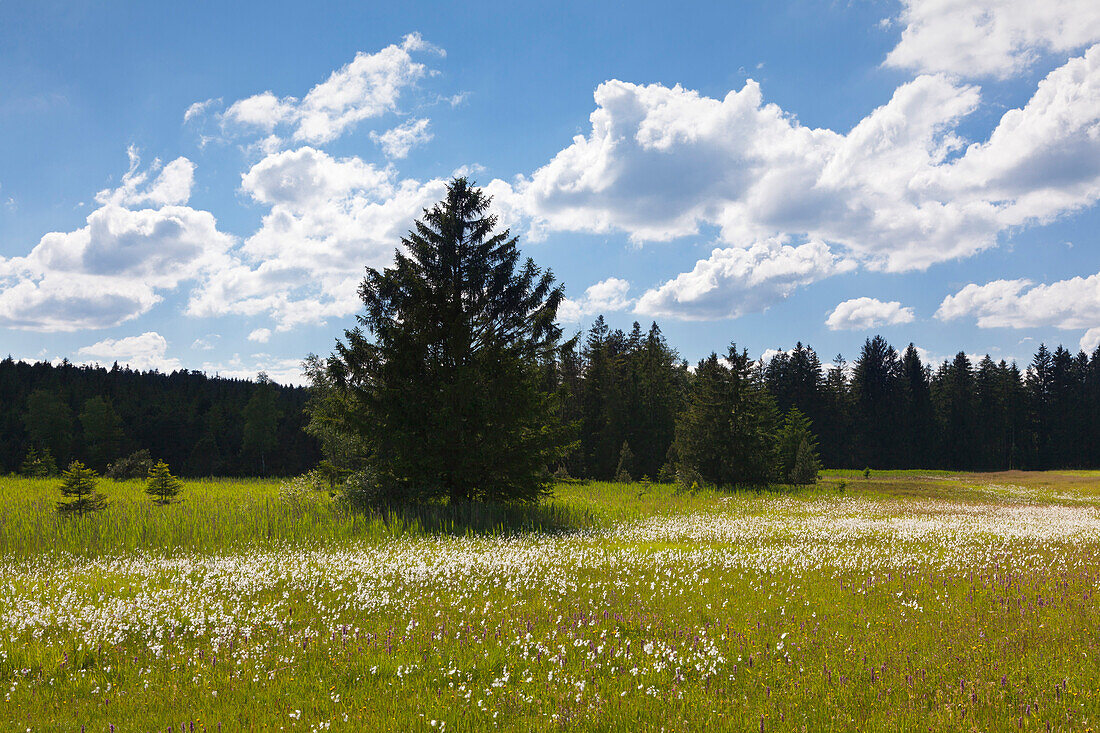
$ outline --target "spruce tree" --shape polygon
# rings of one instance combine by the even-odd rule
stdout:
[[[775,438],[775,412],[773,400],[766,390],[756,364],[748,358],[747,353],[731,344],[724,364],[714,353],[699,363],[685,409],[676,427],[676,452],[679,458],[679,475],[688,477],[697,476],[707,483],[723,486],[762,486],[774,480],[777,472],[777,456]]]
[[[95,491],[98,480],[98,475],[94,470],[87,468],[79,461],[74,460],[62,475],[61,494],[69,500],[58,503],[58,512],[65,514],[77,514],[82,517],[86,514],[103,509],[106,505],[106,496]]]
[[[792,407],[786,415],[777,435],[779,470],[780,480],[794,484],[815,483],[820,464],[817,453],[816,442],[809,419],[798,408]],[[799,467],[799,456],[804,453],[803,465]],[[804,480],[812,475],[811,480]]]
[[[819,467],[817,456],[808,437],[804,436],[799,443],[794,464],[790,473],[790,483],[798,485],[813,484],[817,482]]]
[[[615,477],[615,481],[621,483],[630,483],[634,480],[632,475],[634,470],[635,457],[631,450],[628,442],[624,441],[621,448]]]
[[[145,492],[154,497],[154,501],[159,504],[164,505],[171,503],[182,489],[183,483],[170,473],[169,467],[164,461],[158,461],[150,471]]]
[[[549,271],[543,272],[531,260],[521,261],[517,238],[496,229],[497,218],[489,213],[490,198],[461,177],[448,184],[446,198],[423,215],[404,239],[391,269],[369,269],[359,291],[366,310],[327,363],[335,386],[348,392],[343,422],[370,447],[364,458],[390,499],[402,501],[535,501],[545,494],[552,480],[547,467],[559,464],[570,444],[569,432],[560,425],[553,391],[544,388],[547,368],[558,356],[561,333],[555,318],[564,294]]]
[[[34,478],[44,478],[57,474],[57,468],[51,452],[47,447],[40,451],[32,446],[28,451],[20,467],[19,473],[25,477]]]

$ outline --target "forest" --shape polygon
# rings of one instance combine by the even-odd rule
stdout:
[[[110,464],[141,449],[170,464],[174,472],[187,476],[237,476],[292,475],[308,470],[320,460],[316,442],[302,430],[308,420],[302,410],[309,396],[305,388],[277,385],[261,375],[256,381],[210,377],[197,371],[141,372],[114,364],[111,368],[16,361],[9,356],[0,362],[0,473],[18,471],[32,448],[61,470],[75,458],[102,472]]]
[[[975,362],[963,352],[939,365],[925,364],[912,344],[900,352],[878,336],[866,340],[851,363],[838,356],[825,365],[811,346],[801,344],[766,361],[746,362],[745,378],[762,396],[753,409],[767,411],[774,426],[795,407],[810,423],[822,465],[832,468],[911,468],[973,470],[1079,468],[1100,466],[1100,350],[1091,354],[1041,346],[1026,367],[985,357]],[[59,468],[75,457],[100,471],[119,458],[144,448],[182,476],[296,475],[314,467],[323,457],[317,439],[307,432],[311,389],[258,381],[218,378],[191,371],[160,372],[47,363],[30,364],[8,358],[0,362],[0,472],[18,472],[30,449],[48,451]],[[575,441],[556,472],[574,477],[610,480],[625,470],[632,478],[668,479],[676,458],[676,431],[702,382],[707,360],[691,368],[667,342],[656,323],[644,331],[637,322],[630,332],[610,329],[601,316],[589,330],[566,344],[558,361],[547,366],[546,390],[555,393],[562,420],[574,430]],[[729,359],[715,359],[720,369]]]

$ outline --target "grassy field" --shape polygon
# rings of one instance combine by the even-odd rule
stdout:
[[[277,481],[189,481],[177,505],[155,507],[134,483],[102,482],[111,504],[102,514],[81,520],[56,516],[57,482],[0,478],[0,729],[89,731],[244,730],[793,730],[1100,730],[1100,472],[969,474],[907,472],[827,472],[818,488],[794,493],[683,493],[658,485],[562,484],[542,508],[434,508],[381,516],[347,514],[322,496],[281,498]]]

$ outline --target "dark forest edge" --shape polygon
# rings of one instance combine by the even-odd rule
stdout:
[[[764,362],[752,362],[734,349],[721,360],[715,355],[691,369],[667,343],[656,324],[644,332],[637,323],[630,332],[609,329],[602,317],[547,370],[547,389],[556,393],[563,419],[576,426],[578,441],[559,466],[550,467],[562,476],[609,480],[619,478],[670,480],[677,460],[676,430],[705,381],[715,388],[715,369],[738,364],[746,380],[758,383],[769,411],[777,428],[794,407],[810,422],[822,465],[834,468],[907,468],[967,470],[1086,468],[1100,464],[1100,347],[1090,355],[1040,346],[1028,368],[985,357],[975,363],[963,352],[935,367],[923,363],[912,344],[900,354],[879,335],[866,341],[851,366],[838,357],[825,368],[812,348],[801,344]],[[77,458],[100,471],[142,449],[183,476],[299,475],[319,464],[323,454],[316,438],[308,433],[310,389],[259,381],[219,378],[192,371],[142,372],[126,368],[19,362],[9,358],[0,361],[0,473],[19,471],[32,448],[60,467]]]

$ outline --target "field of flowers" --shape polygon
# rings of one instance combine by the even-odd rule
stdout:
[[[0,479],[0,729],[22,731],[465,730],[1100,730],[1100,473],[954,475],[905,471],[862,476],[831,471],[816,490],[798,493],[679,493],[669,486],[564,483],[542,508],[433,510],[375,517],[347,514],[321,496],[280,496],[277,482],[188,482],[180,504],[163,508],[148,503],[137,484],[104,484],[112,505],[99,516],[78,520],[55,516],[56,482]]]

